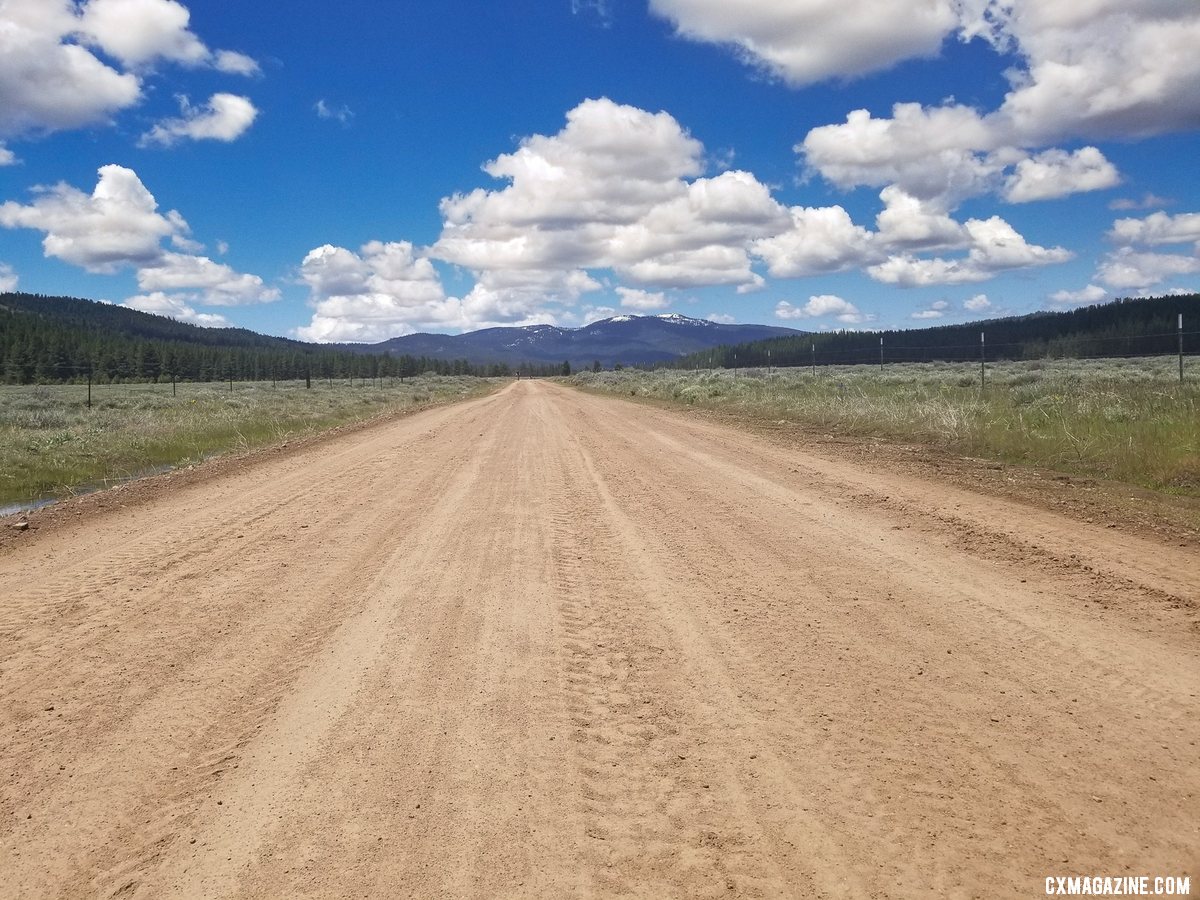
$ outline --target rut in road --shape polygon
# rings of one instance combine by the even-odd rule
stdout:
[[[1042,892],[1047,874],[1184,874],[1198,861],[1200,569],[1186,551],[908,475],[880,472],[682,415],[539,382],[518,382],[491,396],[379,426],[24,541],[0,558],[0,895],[17,897],[526,896],[1016,897]]]

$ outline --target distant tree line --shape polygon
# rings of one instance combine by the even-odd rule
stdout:
[[[1200,353],[1200,293],[1156,298],[1125,299],[1061,312],[1039,312],[1030,315],[908,330],[842,331],[781,337],[693,353],[663,366],[677,368],[795,366],[845,364],[878,364],[882,358],[885,362],[974,361],[981,356],[981,331],[987,338],[982,349],[989,360],[1142,356],[1176,353],[1178,349],[1178,314],[1184,314],[1184,353]]]
[[[115,306],[74,299],[24,294],[1,294],[0,299],[0,381],[11,384],[82,382],[89,378],[98,383],[172,380],[204,382],[233,380],[248,381],[406,377],[427,373],[498,377],[512,375],[515,368],[507,364],[476,364],[466,361],[363,352],[342,347],[330,347],[262,335],[243,329],[205,329]],[[518,367],[525,376],[560,375],[561,364],[523,364]]]

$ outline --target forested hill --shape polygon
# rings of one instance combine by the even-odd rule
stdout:
[[[507,366],[473,366],[462,360],[445,360],[384,353],[366,353],[263,335],[242,328],[204,328],[122,307],[86,300],[15,293],[0,294],[0,382],[19,384],[93,380],[100,382],[171,379],[199,381],[248,380],[406,376],[428,371],[450,374],[507,374]]]
[[[1178,315],[1183,314],[1185,354],[1200,353],[1200,293],[1153,298],[1127,299],[1060,312],[1040,312],[1029,315],[906,330],[828,332],[768,339],[691,354],[669,365],[680,368],[704,367],[795,366],[838,364],[878,364],[882,358],[885,362],[979,360],[981,353],[981,332],[985,338],[983,350],[988,360],[1013,359],[1112,357],[1170,354],[1178,351]]]

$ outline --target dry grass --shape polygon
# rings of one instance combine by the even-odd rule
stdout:
[[[86,386],[0,387],[0,506],[28,503],[92,488],[161,468],[190,463],[220,452],[248,449],[314,433],[339,425],[417,406],[450,401],[487,392],[494,384],[484,379],[427,376],[402,382],[387,380],[381,388],[370,383],[314,382],[310,391],[300,382],[235,384],[232,393],[228,384],[181,384],[175,397],[169,384],[93,386],[93,408],[86,408]]]
[[[773,420],[783,419],[825,430],[933,444],[967,454],[1106,477],[1174,493],[1200,497],[1200,382],[1192,359],[1190,379],[1180,386],[1174,359],[1148,358],[1124,360],[1078,360],[989,364],[986,390],[980,391],[978,365],[954,363],[890,365],[883,371],[866,366],[805,369],[727,371],[723,370],[583,373],[570,379],[576,384],[594,390],[651,397],[684,405],[730,410]]]

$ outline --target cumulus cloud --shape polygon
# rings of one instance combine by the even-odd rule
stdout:
[[[963,303],[964,308],[971,312],[982,312],[992,308],[992,303],[986,295],[981,293],[973,296]]]
[[[1020,161],[1006,182],[1004,195],[1009,202],[1019,203],[1063,197],[1077,193],[1111,188],[1119,183],[1120,177],[1116,168],[1097,148],[1088,146],[1071,153],[1058,149],[1052,149]]]
[[[252,76],[261,74],[261,67],[254,59],[244,54],[234,51],[222,50],[216,52],[213,56],[212,61],[214,68],[225,73],[246,76]]]
[[[155,199],[132,170],[115,165],[100,168],[98,184],[90,195],[64,183],[48,188],[37,188],[32,202],[25,206],[9,200],[0,206],[0,225],[9,228],[29,228],[45,232],[43,243],[45,254],[96,273],[111,273],[125,265],[149,265],[160,258],[162,239],[188,233],[187,223],[177,211],[160,213]]]
[[[948,211],[967,198],[995,191],[1013,203],[1041,200],[1112,187],[1120,180],[1115,167],[1093,146],[1069,152],[1051,145],[1068,140],[1112,138],[1131,139],[1194,128],[1200,117],[1200,58],[1191,50],[1200,38],[1200,6],[1190,0],[1084,0],[1070,4],[1049,0],[975,0],[946,4],[954,9],[957,20],[947,29],[966,41],[977,37],[990,42],[1002,58],[1017,60],[1007,74],[1011,89],[995,109],[978,109],[949,100],[934,106],[899,102],[888,117],[875,117],[866,109],[851,111],[845,122],[813,128],[797,148],[809,169],[840,187],[896,185],[918,200],[938,199]],[[780,33],[780,39],[799,52],[820,40],[820,32]],[[706,0],[678,0],[703,19]],[[857,44],[850,38],[845,45],[825,44],[826,52],[855,51]],[[737,25],[726,23],[722,40],[737,42]]]
[[[931,202],[950,210],[968,198],[994,192],[1015,203],[1060,198],[1077,193],[1111,188],[1121,182],[1118,170],[1097,148],[1089,146],[1070,152],[1055,147],[1032,155],[1021,146],[1029,142],[995,117],[987,117],[972,108],[952,103],[937,107],[926,107],[913,103],[895,104],[890,118],[875,118],[866,110],[851,111],[844,123],[813,128],[795,149],[802,154],[809,168],[841,188],[888,185],[919,202]]]
[[[970,219],[964,225],[971,246],[965,258],[917,258],[907,253],[893,256],[884,262],[869,268],[867,273],[875,280],[904,287],[969,283],[987,280],[1002,271],[1064,262],[1072,258],[1072,253],[1061,247],[1049,248],[1029,244],[1011,225],[995,215],[987,220]]]
[[[19,161],[13,152],[1,143],[0,144],[0,167],[14,165]]]
[[[19,280],[18,276],[10,265],[5,263],[0,263],[0,293],[17,291]]]
[[[98,169],[98,183],[90,195],[66,184],[35,189],[33,201],[25,206],[10,200],[0,206],[0,227],[42,230],[44,254],[98,274],[112,274],[124,268],[135,268],[140,289],[155,297],[166,291],[184,291],[176,300],[227,306],[278,300],[279,290],[267,287],[259,276],[239,273],[206,257],[164,249],[163,241],[168,238],[176,249],[194,249],[200,245],[191,239],[189,225],[178,211],[159,212],[157,201],[133,171],[113,164]]]
[[[232,142],[246,132],[258,116],[258,110],[248,98],[226,93],[217,93],[203,106],[192,106],[187,97],[179,97],[182,116],[160,122],[142,136],[138,146],[160,145],[166,148],[183,140],[216,140],[224,142]]]
[[[884,188],[880,195],[885,207],[877,216],[878,241],[890,250],[919,250],[928,251],[960,248],[968,242],[968,234],[963,225],[951,218],[943,207],[935,201],[922,200],[908,194],[895,184]]]
[[[1060,290],[1048,295],[1052,303],[1065,305],[1089,304],[1098,302],[1108,297],[1108,291],[1096,284],[1090,284],[1078,291]]]
[[[1200,62],[1193,50],[1200,42],[1200,7],[1190,0],[1078,0],[1069,4],[1054,0],[922,0],[916,3],[895,3],[888,0],[772,0],[751,4],[732,4],[706,0],[651,0],[651,10],[673,22],[681,36],[731,47],[739,55],[796,85],[878,71],[902,60],[937,54],[944,39],[955,33],[963,41],[980,38],[1017,62],[1009,74],[1010,88],[1001,105],[981,123],[993,136],[983,144],[956,130],[961,140],[942,149],[1043,145],[1070,137],[1134,137],[1191,128],[1200,116]],[[931,115],[943,120],[962,115],[953,107],[949,113],[932,109]],[[917,142],[928,143],[932,137],[924,134]]]
[[[160,58],[184,64],[199,65],[209,61],[212,54],[189,28],[190,13],[183,5],[173,0],[90,0],[82,8],[77,30],[87,41],[128,66],[143,66]]]
[[[77,4],[68,0],[4,0],[0,33],[0,137],[57,131],[106,122],[119,112],[137,105],[143,97],[143,77],[156,62],[165,61],[190,66],[210,66],[229,73],[254,74],[258,67],[249,57],[230,51],[211,51],[189,28],[188,9],[174,0],[90,0]]]
[[[417,256],[411,243],[372,241],[357,252],[326,244],[309,252],[301,265],[300,277],[309,288],[314,314],[309,325],[297,329],[297,336],[307,340],[322,342],[375,342],[426,327],[439,329],[459,327],[470,324],[464,314],[463,301],[446,296],[439,277],[429,259]]]
[[[950,0],[920,0],[914,3],[897,3],[890,0],[761,0],[755,3],[729,3],[716,0],[651,0],[650,10],[673,23],[681,37],[729,46],[742,60],[754,64],[797,86],[835,77],[850,77],[884,69],[910,57],[935,55],[957,21]]]
[[[1175,254],[1140,252],[1130,247],[1122,247],[1102,261],[1097,272],[1097,278],[1104,284],[1114,289],[1141,289],[1157,285],[1172,277],[1200,272],[1200,257]]]
[[[1177,276],[1193,274],[1200,271],[1200,213],[1185,213],[1173,215],[1160,211],[1143,218],[1126,218],[1116,220],[1106,236],[1119,247],[1104,258],[1097,268],[1096,279],[1110,288],[1144,290]],[[1193,244],[1193,255],[1170,253],[1147,252],[1139,248],[1184,244]]]
[[[148,313],[169,317],[175,320],[205,327],[230,327],[231,323],[224,317],[218,314],[198,312],[182,298],[159,292],[149,294],[137,295],[129,298],[119,305]]]
[[[944,317],[949,306],[948,301],[942,300],[938,300],[933,302],[930,306],[924,309],[916,311],[910,314],[910,318],[920,320],[938,319]]]
[[[619,287],[615,289],[620,298],[620,306],[624,309],[629,309],[641,311],[648,311],[664,309],[671,304],[663,292],[650,293],[642,290]]]
[[[154,262],[139,269],[137,273],[138,287],[147,292],[170,291],[191,291],[191,296],[209,305],[232,306],[275,301],[280,295],[278,289],[265,287],[262,277],[237,272],[227,265],[215,262],[208,257],[164,251]]]
[[[775,309],[775,316],[780,319],[789,320],[832,317],[840,322],[848,324],[859,324],[875,318],[863,313],[853,304],[835,295],[817,295],[812,297],[802,306],[795,306],[787,301],[779,301]]]
[[[587,270],[608,269],[640,289],[718,285],[755,288],[761,284],[748,252],[750,242],[787,228],[788,213],[750,173],[735,170],[704,178],[705,149],[667,112],[654,113],[602,99],[584,101],[568,113],[565,127],[554,135],[533,135],[523,140],[517,150],[485,163],[484,172],[508,182],[504,188],[453,195],[442,200],[443,230],[430,255],[473,271],[478,282],[464,301],[464,309],[476,309],[504,321],[517,321],[538,311],[542,319],[553,313],[547,304],[568,304],[600,286]]]
[[[1184,213],[1176,215],[1170,215],[1160,211],[1141,219],[1135,218],[1120,219],[1114,222],[1107,236],[1114,242],[1125,245],[1139,244],[1149,246],[1200,242],[1200,213]]]
[[[955,103],[929,109],[916,103],[899,103],[893,106],[891,118],[876,118],[865,108],[849,112],[844,123],[813,128],[795,149],[804,156],[807,165],[836,186],[847,189],[862,186],[897,185],[908,195],[924,200],[937,199],[949,206],[994,188],[1006,166],[1018,160],[1022,154],[1007,148],[976,110]]]
[[[754,255],[764,260],[772,276],[792,278],[843,271],[875,261],[880,257],[873,235],[865,229],[854,224],[846,210],[840,206],[814,208],[796,206],[790,210],[791,227],[773,236],[756,240],[752,246]]]
[[[737,320],[733,315],[722,313],[709,313],[705,318],[709,321],[719,324],[735,324]]]

